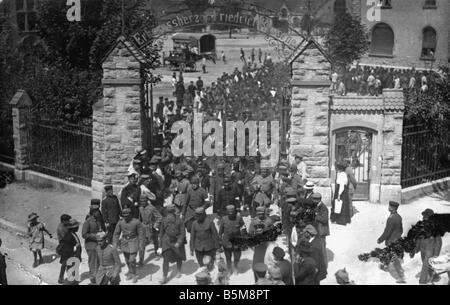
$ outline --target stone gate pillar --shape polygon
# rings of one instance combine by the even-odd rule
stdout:
[[[331,68],[331,64],[321,47],[312,39],[292,62],[292,101],[291,124],[290,155],[292,161],[296,155],[302,156],[307,165],[308,179],[314,182],[317,190],[322,194],[324,203],[330,204],[331,195],[330,172],[329,164],[330,160],[329,119],[329,107],[330,103],[329,90],[330,84],[329,77]]]
[[[99,100],[93,107],[93,169],[92,194],[94,198],[102,198],[103,189],[105,184],[112,184],[116,193],[121,189],[126,182],[127,170],[132,159],[138,150],[142,149],[141,107],[145,90],[143,84],[142,71],[145,61],[144,57],[134,45],[121,36],[103,59],[103,99]]]

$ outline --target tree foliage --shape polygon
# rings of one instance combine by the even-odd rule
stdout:
[[[421,92],[418,87],[417,90],[409,91],[406,96],[406,105],[407,120],[412,122],[426,125],[429,128],[439,137],[443,137],[447,138],[450,131],[450,68],[446,66],[440,68],[440,73],[430,73],[428,84],[429,88],[426,92]]]
[[[101,81],[102,75],[101,64],[104,55],[122,33],[122,0],[82,0],[82,22],[69,22],[66,17],[67,7],[65,1],[55,0],[40,0],[37,9],[38,16],[37,25],[39,40],[25,39],[26,43],[17,43],[10,33],[4,32],[0,33],[0,96],[4,98],[3,102],[9,101],[18,89],[25,89],[33,99],[33,110],[40,116],[49,116],[53,119],[60,119],[67,122],[76,123],[91,120],[92,106],[101,96]],[[125,25],[123,34],[130,35],[139,28],[150,31],[154,21],[146,0],[127,0],[124,15]],[[158,60],[158,49],[151,44],[146,51],[147,56],[155,62]]]
[[[360,59],[362,55],[368,51],[370,43],[368,37],[367,28],[350,14],[346,12],[336,15],[330,30],[325,37],[325,44],[331,58],[338,68],[345,68],[353,62]]]

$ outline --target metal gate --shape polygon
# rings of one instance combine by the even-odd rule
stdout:
[[[346,161],[350,163],[352,169],[357,183],[357,187],[355,191],[353,199],[356,200],[369,200],[371,166],[372,156],[372,147],[373,135],[370,131],[358,129],[346,129],[336,133],[335,148],[335,162],[342,162]]]

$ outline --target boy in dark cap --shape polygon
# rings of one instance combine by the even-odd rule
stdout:
[[[281,248],[279,247],[275,247],[272,253],[275,264],[280,270],[281,274],[281,278],[283,282],[287,285],[293,285],[292,276],[292,267],[290,262],[284,259],[285,255],[285,251]]]
[[[377,241],[378,245],[385,241],[385,245],[388,246],[400,239],[402,235],[403,231],[402,222],[402,218],[397,211],[399,206],[399,202],[390,201],[389,204],[388,210],[390,213],[386,223],[386,227],[383,233]],[[397,274],[397,283],[406,283],[404,276],[404,271],[401,265],[400,259],[395,256],[391,262],[390,267],[394,268]]]

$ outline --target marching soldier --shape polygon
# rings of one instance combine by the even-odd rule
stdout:
[[[194,222],[195,218],[195,210],[200,207],[204,207],[205,211],[208,206],[207,198],[208,200],[208,194],[205,189],[199,186],[199,182],[200,182],[199,178],[194,176],[191,180],[191,185],[187,192],[186,202],[183,208],[181,214],[183,220],[184,218],[186,228],[189,233],[191,232],[192,223]]]
[[[217,198],[217,211],[219,216],[223,216],[227,215],[226,207],[229,205],[233,205],[237,209],[241,208],[240,207],[238,201],[235,199],[239,197],[235,190],[232,186],[232,182],[230,177],[225,177],[223,181],[224,184],[222,189],[219,192]]]
[[[185,205],[187,193],[189,186],[190,185],[188,180],[187,179],[183,177],[182,173],[180,170],[176,170],[175,173],[175,180],[172,180],[172,182],[170,186],[170,190],[173,195],[174,193],[174,198],[173,202],[177,209],[177,213],[180,214],[184,205]]]
[[[154,245],[154,251],[156,256],[158,256],[157,252],[158,248],[158,235],[162,217],[158,210],[149,202],[149,198],[145,195],[141,195],[140,203],[141,205],[139,209],[140,213],[140,220],[142,224],[144,232],[144,240],[142,246],[139,250],[139,266],[144,266],[145,247],[152,241]]]
[[[241,216],[237,214],[236,207],[233,205],[228,205],[226,208],[227,214],[222,219],[219,230],[219,236],[221,239],[225,254],[227,265],[227,269],[230,274],[237,272],[240,259],[241,255],[241,250],[239,247],[232,244],[231,239],[235,237],[243,235],[245,230],[245,224]],[[233,272],[232,257],[234,254],[234,270]]]
[[[176,207],[171,204],[166,207],[167,215],[163,218],[159,234],[159,238],[161,247],[161,251],[163,258],[163,279],[159,282],[163,284],[167,283],[168,279],[169,263],[177,262],[177,277],[181,277],[181,272],[182,262],[186,260],[185,247],[186,242],[184,224],[182,220],[176,215]]]
[[[266,278],[266,274],[268,270],[268,267],[263,262],[259,262],[253,265],[253,269],[255,276],[255,285],[272,285],[272,281]]]
[[[88,257],[88,261],[90,277],[91,284],[95,284],[96,275],[98,267],[97,253],[96,248],[97,250],[98,242],[97,237],[100,233],[106,231],[102,227],[102,223],[103,219],[98,209],[98,205],[91,205],[91,210],[90,215],[87,219],[83,224],[82,231],[82,236],[85,240],[85,249],[87,253]]]
[[[99,244],[96,250],[97,258],[99,265],[98,270],[96,276],[96,281],[97,285],[119,285],[120,281],[121,263],[120,257],[117,248],[113,246],[110,242],[110,240],[106,234],[98,235],[97,238]]]
[[[211,178],[210,188],[210,192],[212,197],[213,211],[213,213],[219,214],[220,210],[219,202],[219,198],[218,198],[220,190],[221,190],[224,184],[224,178],[225,180],[224,171],[225,167],[223,163],[220,163],[217,167],[217,171]]]
[[[203,257],[208,255],[215,258],[216,251],[219,247],[219,240],[217,231],[212,217],[207,217],[204,209],[200,207],[195,210],[195,220],[192,225],[191,232],[190,241],[190,245],[191,255],[194,255],[194,250],[197,260],[198,264],[203,268]]]
[[[266,216],[266,209],[262,206],[256,208],[256,217],[251,220],[249,227],[248,234],[251,235],[258,235],[268,230],[272,227],[273,223],[271,218]],[[259,263],[264,263],[265,256],[268,245],[268,242],[263,242],[254,247],[253,263],[253,267],[254,266]],[[257,275],[255,271],[255,281],[257,281]]]
[[[114,236],[113,245],[117,248],[120,241],[120,248],[124,255],[126,264],[127,264],[129,272],[127,274],[127,280],[132,279],[133,283],[137,283],[136,260],[137,254],[140,248],[142,249],[144,240],[142,223],[137,219],[132,216],[130,209],[126,208],[121,212],[124,218],[120,220],[115,229]]]
[[[121,208],[119,201],[116,195],[114,195],[112,185],[108,185],[104,187],[106,195],[101,204],[101,209],[105,225],[107,230],[108,237],[111,241],[116,226],[120,218]]]

